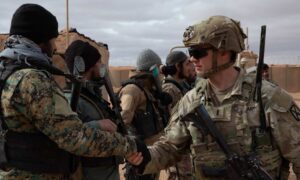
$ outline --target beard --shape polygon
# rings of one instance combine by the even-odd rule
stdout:
[[[55,51],[52,46],[50,42],[49,41],[45,43],[44,44],[41,48],[42,52],[48,56],[48,57],[52,58]]]

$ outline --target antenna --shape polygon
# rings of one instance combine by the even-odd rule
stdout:
[[[245,49],[248,50],[249,50],[249,45],[248,38],[249,40],[248,31],[248,27],[246,27],[246,32],[247,38],[245,40]]]
[[[66,49],[69,45],[69,4],[68,0],[66,0]]]

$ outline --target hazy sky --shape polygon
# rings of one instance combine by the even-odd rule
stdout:
[[[70,27],[74,27],[80,32],[90,37],[96,41],[104,42],[108,44],[111,52],[111,57],[110,61],[111,65],[135,65],[135,61],[138,54],[142,49],[149,48],[157,52],[161,57],[163,62],[171,47],[182,44],[182,35],[186,27],[204,19],[212,15],[225,15],[240,21],[244,30],[248,27],[249,45],[251,50],[258,53],[260,30],[261,25],[267,25],[266,48],[265,56],[268,61],[280,57],[284,57],[288,56],[300,61],[300,0],[183,0],[76,0],[70,0],[69,5]],[[65,4],[65,0],[7,0],[2,2],[0,8],[0,33],[6,33],[9,31],[10,21],[13,13],[22,3],[37,3],[43,6],[54,14],[57,18],[59,22],[59,30],[65,28],[66,24],[65,16],[66,12]]]

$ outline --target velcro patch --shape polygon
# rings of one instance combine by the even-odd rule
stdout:
[[[290,109],[291,114],[292,114],[295,119],[295,120],[300,121],[300,110],[298,106],[294,104],[293,103]]]

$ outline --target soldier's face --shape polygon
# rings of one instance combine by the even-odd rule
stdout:
[[[194,64],[195,68],[196,71],[199,76],[203,76],[203,74],[212,68],[212,62],[211,64],[213,51],[210,47],[192,47],[194,51],[195,52],[190,53],[191,58],[191,62]]]
[[[188,72],[189,72],[188,81],[191,82],[195,81],[197,76],[194,64],[190,61],[189,60],[188,67],[189,67]]]
[[[52,57],[53,55],[56,50],[56,46],[55,42],[56,38],[53,38],[51,39],[47,42],[39,44],[40,47],[43,53],[47,54],[48,57]]]
[[[187,79],[189,76],[190,71],[189,62],[190,64],[189,58],[185,60],[182,64],[180,68],[178,68],[179,70],[179,74],[180,78],[182,78]]]
[[[93,67],[93,72],[92,70],[93,73],[92,74],[93,78],[99,78],[100,76],[100,71],[99,70],[101,66],[101,60],[99,59],[95,65]]]
[[[269,80],[269,73],[268,69],[264,70],[263,69],[262,76],[263,78],[267,80]]]

